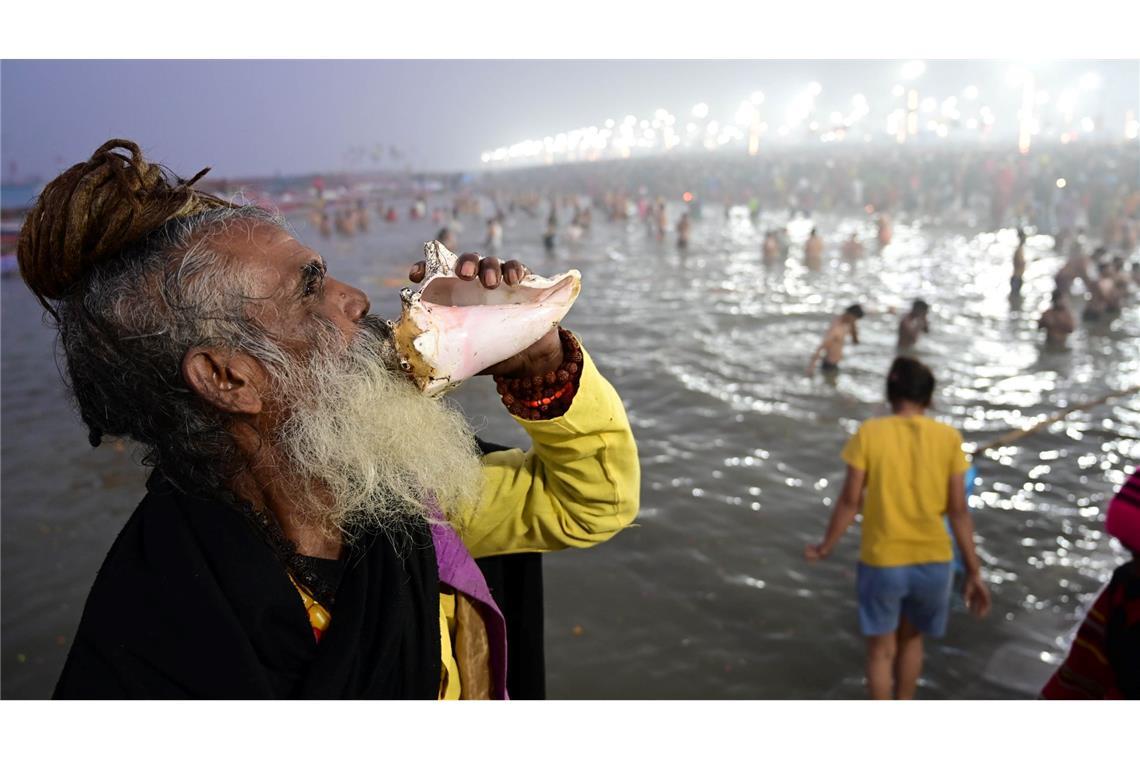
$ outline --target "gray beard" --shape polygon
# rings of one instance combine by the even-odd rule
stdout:
[[[482,466],[474,435],[463,413],[440,400],[425,398],[396,366],[397,361],[389,327],[377,317],[368,316],[347,348],[335,327],[328,323],[320,329],[312,357],[270,370],[288,413],[274,441],[281,473],[299,485],[300,518],[330,535],[351,535],[362,529],[404,534],[410,525],[444,521],[459,525],[477,509],[482,481]]]

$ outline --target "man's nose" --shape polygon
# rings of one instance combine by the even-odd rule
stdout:
[[[340,281],[336,281],[340,292],[338,296],[340,300],[339,306],[347,318],[354,322],[358,322],[370,312],[371,305],[367,295],[359,289]]]

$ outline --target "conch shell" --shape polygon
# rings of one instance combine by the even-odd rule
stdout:
[[[420,290],[405,288],[401,291],[402,316],[394,328],[396,347],[402,369],[410,373],[415,383],[425,395],[434,397],[446,393],[481,371],[516,354],[536,342],[566,315],[580,292],[581,276],[576,269],[551,278],[528,274],[516,287],[502,283],[497,289],[486,289],[478,279],[462,280],[455,273],[457,256],[436,240],[424,245],[426,272]]]

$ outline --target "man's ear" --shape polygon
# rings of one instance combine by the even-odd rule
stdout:
[[[230,413],[254,415],[262,411],[262,401],[257,382],[264,374],[261,369],[250,357],[209,346],[196,346],[187,351],[183,358],[181,369],[183,378],[191,390],[214,407]]]

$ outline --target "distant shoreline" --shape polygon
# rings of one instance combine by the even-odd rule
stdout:
[[[272,200],[286,195],[309,194],[315,203],[319,197],[315,189],[334,198],[343,192],[402,195],[439,192],[437,187],[454,192],[501,187],[504,182],[554,175],[560,170],[569,174],[594,177],[611,169],[626,175],[638,170],[669,165],[698,167],[706,172],[717,167],[763,166],[767,161],[801,161],[809,164],[834,160],[879,160],[903,161],[956,154],[1015,160],[1117,151],[1131,146],[1133,141],[1092,141],[1043,146],[1023,156],[1013,144],[976,144],[900,145],[893,143],[812,145],[772,147],[755,156],[734,153],[690,151],[604,159],[489,167],[468,171],[333,171],[320,173],[222,178],[206,177],[196,185],[204,191],[231,197],[247,192],[255,202],[259,199]],[[46,181],[38,178],[34,181],[0,185],[0,211],[6,219],[18,217],[31,207]]]

